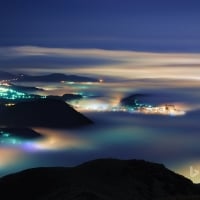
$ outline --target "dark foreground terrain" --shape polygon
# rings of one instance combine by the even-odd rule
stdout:
[[[16,105],[0,109],[0,126],[7,127],[40,127],[63,128],[71,128],[90,124],[93,122],[87,118],[83,115],[75,110],[69,105],[63,101],[54,99],[37,99],[32,101],[16,103]]]
[[[199,186],[194,184],[189,180],[167,169],[162,165],[139,160],[130,160],[102,159],[85,163],[76,167],[68,168],[41,168],[31,169],[7,176],[0,179],[0,193],[4,200],[16,199],[61,200],[119,200],[167,200],[186,200],[200,199],[200,190]]]

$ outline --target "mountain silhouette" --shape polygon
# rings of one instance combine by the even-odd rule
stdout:
[[[37,99],[31,101],[18,103],[13,106],[5,107],[0,110],[0,125],[10,127],[45,127],[64,128],[77,127],[83,125],[91,124],[93,122],[87,118],[80,113],[75,110],[69,105],[63,101],[55,99]]]
[[[17,75],[7,72],[3,71],[0,71],[0,80],[9,80],[23,82],[57,82],[64,81],[81,82],[99,82],[98,79],[93,78],[89,77],[73,75],[68,75],[60,73],[54,73],[46,75],[33,76],[25,74],[21,74]]]
[[[143,94],[137,93],[139,94],[133,94],[128,96],[121,99],[120,104],[124,106],[135,106],[137,100],[138,101],[139,99],[139,102],[143,102],[145,98],[151,96],[148,94]]]
[[[32,82],[56,82],[65,81],[82,82],[98,82],[98,80],[93,78],[80,76],[74,75],[67,75],[59,73],[54,73],[52,74],[36,76],[32,76],[24,74],[18,76],[17,81]]]
[[[52,99],[57,99],[65,101],[68,101],[79,100],[83,98],[83,96],[78,94],[65,94],[61,96],[58,96],[50,95],[46,97]]]
[[[18,173],[6,176],[0,179],[0,193],[4,198],[4,200],[11,199],[12,195],[14,195],[15,199],[46,200],[59,200],[63,199],[70,200],[189,200],[200,199],[200,190],[199,186],[194,184],[188,179],[169,170],[162,165],[141,160],[128,160],[106,159],[101,159],[85,163],[76,167],[68,168],[62,167],[29,169]]]

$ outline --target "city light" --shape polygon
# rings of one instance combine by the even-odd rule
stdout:
[[[11,89],[8,87],[0,86],[0,98],[13,100],[18,99],[27,99],[31,98],[31,95],[21,92]]]
[[[138,100],[135,100],[132,105],[126,105],[126,106],[119,103],[116,105],[112,105],[112,104],[105,101],[89,100],[86,101],[82,100],[77,101],[73,101],[69,103],[76,109],[82,112],[125,112],[135,114],[139,113],[142,114],[150,114],[161,115],[178,116],[185,115],[187,111],[181,109],[178,105],[174,104],[166,104],[158,105],[154,106],[149,104],[143,104],[138,102]]]
[[[9,132],[0,131],[0,142],[1,144],[5,144],[18,145],[22,143],[22,141],[18,138],[13,137]]]
[[[6,106],[10,106],[14,105],[13,101],[18,100],[24,100],[33,99],[37,97],[42,98],[46,98],[46,96],[39,96],[31,94],[30,94],[23,92],[15,90],[11,88],[12,86],[6,83],[6,85],[4,84],[0,84],[0,99],[7,100],[11,100],[12,102],[13,103],[9,102],[8,102],[4,105]]]

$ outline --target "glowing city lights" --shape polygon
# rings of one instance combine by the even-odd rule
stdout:
[[[2,131],[0,131],[0,144],[5,144],[18,145],[22,143],[22,141],[18,138],[13,137],[10,133]]]
[[[0,99],[9,100],[11,100],[11,102],[9,101],[4,105],[7,106],[11,106],[15,104],[13,102],[16,100],[25,100],[32,99],[36,98],[36,96],[40,98],[46,98],[46,96],[40,96],[34,95],[19,91],[15,90],[10,87],[12,86],[6,83],[6,85],[2,84],[0,84]]]
[[[124,106],[119,103],[118,105],[110,105],[109,103],[98,101],[93,101],[95,100],[87,102],[83,101],[78,101],[78,103],[72,101],[71,103],[73,107],[74,107],[78,110],[84,112],[84,111],[89,112],[125,112],[134,114],[135,113],[148,114],[167,115],[174,116],[178,116],[185,115],[186,113],[186,111],[182,110],[179,108],[177,108],[177,105],[173,104],[167,104],[154,106],[146,104],[142,104],[137,101],[131,106]]]
[[[29,95],[25,93],[21,92],[11,89],[8,87],[6,87],[0,86],[0,98],[7,99],[15,100],[16,99],[27,99],[31,98],[31,95]]]

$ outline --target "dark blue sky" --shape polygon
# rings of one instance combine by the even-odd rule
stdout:
[[[55,47],[92,48],[115,49],[122,49],[144,51],[180,51],[191,52],[200,51],[200,27],[199,23],[200,15],[200,1],[196,0],[104,0],[0,0],[0,46],[35,45]]]

